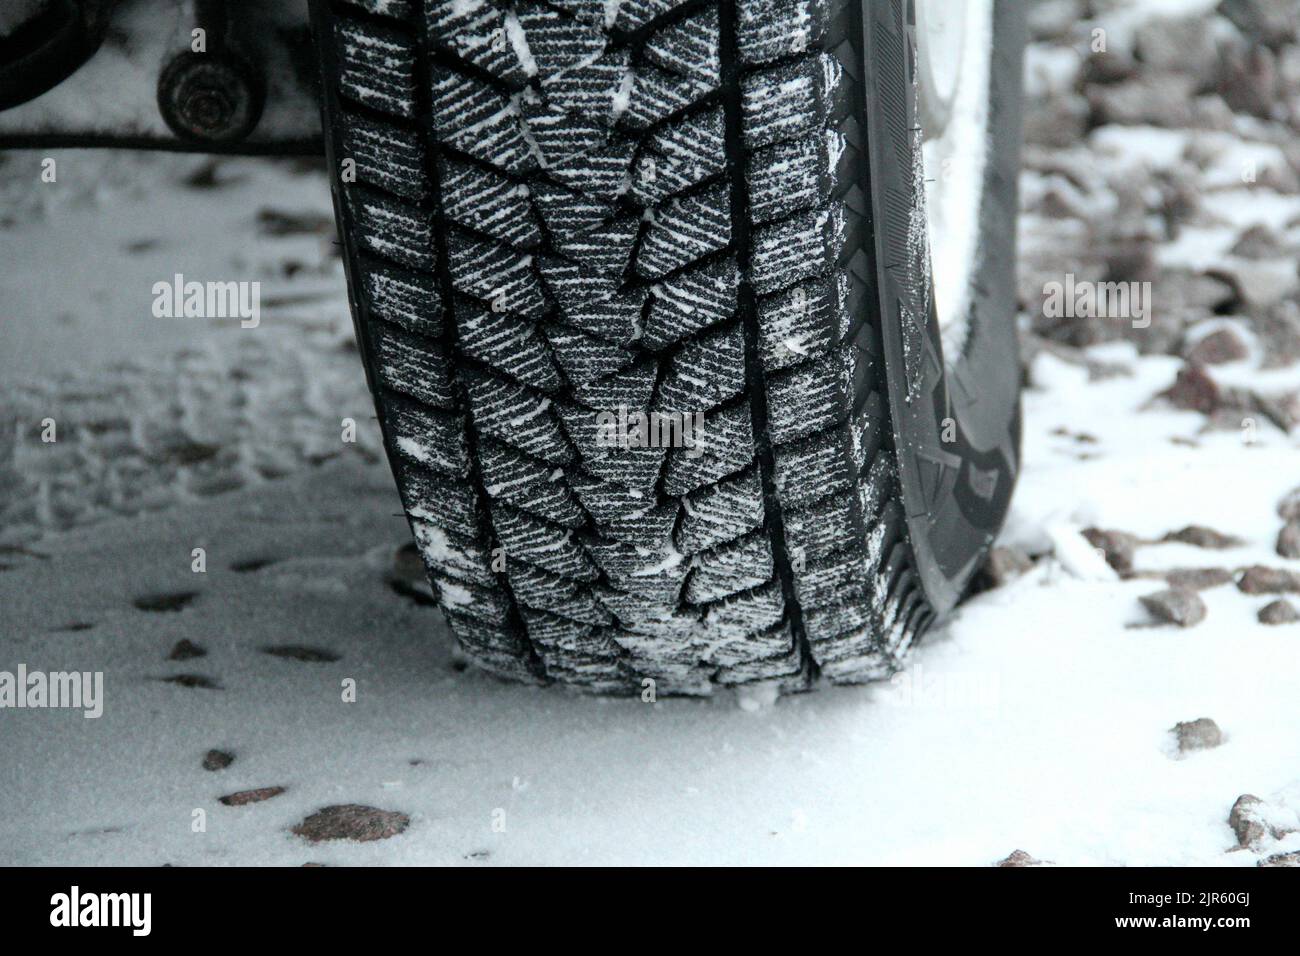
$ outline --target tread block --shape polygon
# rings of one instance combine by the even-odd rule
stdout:
[[[637,143],[633,140],[620,137],[600,148],[578,155],[570,155],[561,162],[548,165],[547,174],[560,184],[606,203],[615,203],[628,189],[628,179]]]
[[[637,67],[627,107],[622,119],[634,129],[646,129],[664,121],[701,101],[714,88],[710,84],[680,77],[652,65],[644,64]]]
[[[665,449],[657,447],[621,446],[622,433],[618,412],[604,411],[599,412],[576,405],[563,404],[559,406],[559,413],[569,439],[580,455],[583,469],[596,477],[650,493],[658,478],[665,455]]]
[[[546,104],[530,87],[517,97],[516,102],[529,141],[537,147],[539,164],[549,169],[556,167],[571,159],[591,153],[606,145],[610,137],[610,128],[597,118],[574,116]]]
[[[434,407],[451,410],[457,407],[457,399],[448,362],[440,344],[413,336],[397,327],[375,322],[370,329],[372,342],[374,346],[378,380],[383,386]]]
[[[796,508],[810,504],[827,493],[840,491],[848,487],[855,477],[857,469],[853,467],[847,453],[852,446],[851,427],[847,425],[798,441],[774,449],[774,480],[779,498],[784,508]]]
[[[587,664],[598,661],[604,662],[605,667],[600,669],[606,677],[610,668],[617,674],[618,647],[609,639],[606,629],[568,619],[539,610],[525,608],[522,613],[529,637],[545,663],[549,674],[555,666],[577,671],[575,656]]]
[[[554,325],[545,326],[546,338],[567,378],[576,385],[586,385],[630,365],[635,359],[634,353],[597,338],[577,329]]]
[[[403,265],[425,271],[432,271],[436,264],[431,216],[427,211],[374,191],[356,188],[345,193],[352,210],[361,244],[369,251]]]
[[[623,294],[611,295],[605,299],[587,301],[575,306],[564,306],[564,322],[616,344],[627,345],[636,339],[640,333],[640,325],[650,291],[642,288]]]
[[[695,415],[716,407],[745,391],[744,337],[740,324],[736,323],[729,327],[712,331],[681,348],[672,359],[669,373],[660,386],[655,403],[656,410],[683,415]]]
[[[458,478],[449,478],[412,464],[404,458],[396,458],[393,463],[399,482],[406,512],[411,519],[425,522],[467,538],[476,539],[482,534],[485,516],[474,488]]]
[[[864,583],[870,581],[874,569],[868,557],[862,551],[851,551],[820,558],[807,559],[802,570],[796,568],[794,574],[796,595],[802,607],[807,608],[832,605],[864,596]],[[882,528],[875,537],[882,540],[884,532]],[[868,542],[872,541],[872,533],[868,532]]]
[[[626,270],[640,229],[640,221],[629,217],[617,220],[605,227],[555,240],[554,247],[566,257],[574,261],[582,262],[585,268],[605,276],[621,278]]]
[[[806,563],[852,547],[857,539],[850,499],[843,495],[832,494],[806,508],[784,512],[785,541],[793,563]]]
[[[644,239],[637,258],[637,272],[649,279],[655,279],[677,270],[711,253],[726,248],[731,241],[731,219],[729,193],[725,184],[719,184],[699,194],[672,200],[657,213]]]
[[[814,135],[776,144],[751,154],[747,163],[747,177],[751,218],[757,224],[766,223],[821,206],[829,200],[832,186],[830,172],[833,167],[827,152],[828,144],[825,135]]]
[[[515,598],[527,608],[543,611],[586,625],[606,626],[614,622],[614,617],[595,598],[588,587],[524,562],[509,563],[508,575]],[[525,621],[529,615],[525,609]],[[530,621],[530,637],[532,630]]]
[[[771,581],[776,573],[770,543],[765,532],[758,531],[738,540],[697,555],[694,559],[695,568],[688,582],[684,597],[691,604],[706,604]]]
[[[857,353],[850,347],[842,347],[825,356],[773,375],[766,381],[769,415],[769,435],[773,444],[784,444],[827,429],[847,418],[854,399],[853,380]]]
[[[646,206],[656,206],[666,198],[675,195],[724,171],[726,167],[725,129],[723,112],[721,107],[694,113],[665,125],[650,135],[640,158],[633,168],[632,183],[632,196]]]
[[[669,454],[665,483],[665,492],[676,497],[681,497],[703,486],[743,470],[754,460],[755,448],[752,423],[748,405],[739,405],[728,409],[712,412],[705,416],[704,429],[697,429],[694,439],[694,447],[673,449]]]
[[[564,577],[579,581],[593,581],[599,577],[599,572],[582,549],[573,541],[573,530],[543,521],[521,510],[495,502],[490,508],[492,523],[508,559],[525,561]]]
[[[808,281],[761,300],[758,305],[760,344],[765,371],[771,372],[794,365],[827,352],[848,330],[848,278],[840,272],[833,277]]]
[[[626,591],[598,583],[591,588],[602,604],[618,618],[619,624],[613,638],[622,647],[628,647],[624,640],[625,634],[638,635],[638,647],[649,647],[648,637],[663,643],[665,651],[692,665],[698,664],[689,648],[691,633],[699,627],[699,613],[675,608],[675,597],[666,602],[662,596],[643,589]]]
[[[614,588],[662,602],[670,609],[676,605],[682,584],[690,570],[690,563],[666,541],[663,549],[656,551],[601,537],[587,542],[586,549]]]
[[[496,311],[513,313],[525,318],[539,318],[545,313],[547,306],[541,287],[532,269],[532,257],[518,252],[506,245],[493,241],[483,241],[460,232],[450,231],[447,238],[449,269],[454,287],[465,295],[485,301]]]
[[[820,660],[818,645],[829,642],[845,633],[864,633],[875,623],[868,604],[861,600],[850,600],[840,604],[804,609],[804,627],[810,643],[813,647],[814,658]]]
[[[465,581],[490,590],[497,584],[490,567],[490,560],[485,548],[476,534],[468,536],[459,534],[428,521],[412,520],[412,527],[418,549],[430,573]]]
[[[463,414],[443,412],[407,401],[390,401],[385,417],[391,443],[402,456],[414,462],[451,475],[468,476],[470,468],[465,422]]]
[[[484,488],[489,496],[535,514],[553,523],[572,528],[580,527],[586,519],[560,469],[525,456],[509,446],[485,437],[479,444],[479,462]]]
[[[381,188],[404,198],[417,202],[427,197],[429,184],[424,165],[425,157],[424,145],[417,132],[346,112],[342,118],[342,136],[345,158],[352,158],[356,164],[357,179],[361,183]]]
[[[476,429],[483,434],[492,436],[534,457],[556,464],[566,464],[573,456],[554,413],[551,400],[515,383],[470,369],[463,369],[462,373],[469,395],[471,412]]]
[[[483,586],[468,580],[434,571],[430,576],[430,581],[442,607],[447,610],[454,610],[457,614],[502,627],[506,627],[510,624],[513,612],[513,605],[508,595],[494,584]]]
[[[880,455],[872,462],[868,471],[860,476],[857,483],[857,491],[859,502],[859,511],[865,521],[875,520],[889,501],[893,499],[897,491],[896,470],[892,459],[886,455]]]
[[[533,74],[545,79],[598,59],[605,50],[606,38],[602,31],[589,24],[555,16],[553,12],[538,3],[520,4],[517,21],[520,33],[516,41],[527,50],[534,65]]]
[[[620,513],[609,522],[600,526],[600,531],[604,536],[635,547],[657,553],[674,550],[666,547],[672,534],[680,508],[676,500],[656,506]]]
[[[702,489],[687,497],[684,502],[685,515],[677,532],[676,541],[677,548],[684,553],[693,554],[726,542],[734,540],[763,525],[765,515],[760,474],[756,466],[739,475]]]
[[[692,1],[690,0],[620,0],[616,3],[611,3],[607,0],[603,3],[598,0],[594,6],[603,7],[605,19],[608,25],[611,10],[615,10],[617,14],[612,25],[616,29],[627,32],[641,29],[651,24],[657,19]]]
[[[340,19],[335,21],[334,36],[340,71],[338,88],[347,97],[374,109],[408,118],[414,117],[416,110],[416,82],[415,78],[416,46],[411,38],[396,30]]]
[[[453,606],[446,609],[446,615],[454,633],[464,643],[482,651],[494,651],[499,653],[522,656],[527,652],[517,628],[506,626],[492,626],[481,620],[468,616]]]
[[[799,650],[791,638],[789,649],[768,658],[760,658],[721,668],[716,672],[715,681],[725,686],[736,686],[758,683],[775,683],[780,693],[794,693],[807,689],[808,682]],[[783,625],[776,630],[789,634],[788,626]]]
[[[801,214],[758,230],[754,237],[752,264],[753,285],[758,294],[764,295],[828,272],[837,260],[845,240],[843,211],[838,205],[828,208]]]
[[[791,640],[788,630],[776,630],[784,618],[785,605],[780,582],[774,580],[753,590],[732,595],[709,607],[704,618],[704,647],[700,653],[701,659],[714,664],[734,666],[756,658],[761,659],[783,654],[790,650]]]
[[[653,493],[640,488],[621,485],[575,471],[570,477],[571,487],[585,509],[601,524],[613,524],[629,514],[649,512],[659,505]]]
[[[570,189],[543,181],[538,181],[530,186],[533,200],[552,236],[561,240],[593,230],[605,223],[612,215],[612,206]]]
[[[738,4],[739,20],[737,30],[738,50],[741,61],[747,64],[757,65],[804,53],[820,45],[827,36],[827,27],[831,20],[830,0],[741,0]]]
[[[521,383],[548,392],[558,390],[563,382],[546,341],[535,324],[507,314],[487,309],[475,302],[461,301],[454,306],[460,350]]]
[[[530,247],[540,243],[542,235],[531,205],[528,187],[481,167],[444,159],[439,162],[440,191],[444,216],[462,226],[488,235],[505,243],[518,247]]]
[[[726,260],[689,270],[655,285],[652,289],[653,301],[643,334],[643,343],[650,349],[661,349],[694,332],[731,318],[736,312],[739,276],[734,260]]]
[[[819,133],[837,107],[842,69],[833,56],[818,54],[798,61],[749,75],[742,82],[742,109],[743,135],[748,149],[755,150],[780,142]]]
[[[580,320],[585,307],[606,302],[617,297],[619,286],[618,277],[600,274],[581,264],[569,262],[559,258],[547,256],[540,258],[537,262],[542,279],[547,289],[558,301],[569,323],[606,338],[610,338],[609,330],[604,329],[602,324],[595,322],[584,323]],[[635,334],[635,323],[629,326],[629,335]],[[595,314],[603,318],[605,313],[598,309]],[[612,340],[622,344],[625,340],[618,338]]]
[[[548,105],[566,112],[597,118],[607,119],[609,125],[613,125],[622,91],[631,84],[632,74],[629,51],[625,49],[614,49],[593,60],[584,61],[563,72],[541,78],[541,89]]]
[[[654,358],[646,356],[631,367],[578,386],[574,391],[574,398],[588,407],[596,410],[615,411],[624,406],[631,411],[648,408],[658,375],[658,364]]]
[[[716,87],[720,82],[721,76],[719,47],[720,43],[719,14],[716,7],[710,5],[702,11],[654,33],[645,44],[644,53],[648,60],[663,68],[681,76],[692,79],[708,88]]]
[[[507,14],[487,0],[433,0],[426,4],[426,29],[431,42],[448,50],[457,57],[510,84],[525,84],[535,67],[530,71],[519,54],[529,48],[522,41],[518,22],[513,13]]]
[[[443,329],[443,309],[435,280],[430,277],[374,263],[367,268],[363,284],[370,311],[376,317],[400,326],[410,332],[432,338],[441,336]]]
[[[433,133],[440,143],[508,172],[519,173],[535,168],[537,161],[522,130],[519,111],[514,101],[483,82],[434,63],[430,68],[432,124]]]

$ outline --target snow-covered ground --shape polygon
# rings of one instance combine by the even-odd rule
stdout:
[[[41,154],[6,155],[0,182],[0,669],[103,671],[104,715],[91,720],[72,710],[0,710],[0,863],[143,864],[875,863],[988,865],[1017,850],[1060,865],[1251,865],[1300,850],[1300,623],[1263,625],[1259,610],[1286,594],[1261,593],[1256,565],[1300,573],[1300,560],[1278,555],[1279,503],[1300,480],[1293,397],[1300,385],[1295,266],[1300,239],[1295,115],[1250,116],[1248,89],[1198,89],[1188,115],[1124,85],[1174,83],[1178,68],[1152,48],[1134,62],[1129,13],[1107,20],[1119,65],[1097,83],[1081,75],[1090,25],[1071,1],[1038,5],[1030,61],[1022,294],[1026,339],[1025,464],[1000,558],[1033,565],[968,602],[893,682],[779,699],[610,700],[503,684],[462,665],[403,548],[409,537],[376,435],[351,337],[323,172],[309,164],[57,151],[57,182],[41,183]],[[1102,322],[1053,323],[1040,314],[1044,283],[1068,274],[1152,280],[1154,320],[1149,330]],[[188,279],[261,281],[262,321],[154,318],[151,287],[180,271]],[[407,815],[405,832],[378,841],[312,843],[290,830],[322,806],[354,803]],[[1166,588],[1165,571],[1221,568],[1220,583],[1199,591],[1206,616],[1188,628],[1159,622],[1139,599]],[[1218,746],[1181,752],[1173,727],[1205,717],[1218,725]],[[1191,17],[1232,51],[1237,29],[1202,2]],[[1277,82],[1300,92],[1300,45],[1275,51]],[[282,792],[230,807],[220,797],[282,786]],[[1150,5],[1188,28],[1185,2]],[[1228,813],[1247,792],[1264,802],[1239,814],[1235,833]],[[1191,524],[1235,538],[1220,542],[1204,531],[1158,540]],[[202,766],[213,749],[234,757],[220,770]],[[1242,157],[1257,159],[1255,181],[1240,179]],[[56,421],[57,442],[41,440],[46,417]],[[346,418],[357,422],[356,442],[341,441]]]

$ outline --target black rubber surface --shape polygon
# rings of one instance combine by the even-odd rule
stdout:
[[[564,682],[606,692],[707,693],[715,686],[770,681],[794,691],[821,677],[846,683],[888,676],[937,612],[950,608],[1000,522],[1014,473],[1015,396],[977,408],[951,398],[930,310],[924,241],[916,243],[917,181],[907,11],[901,3],[839,0],[577,0],[528,3],[320,0],[312,5],[323,67],[327,137],[359,339],[403,501],[449,624],[469,657],[511,679]],[[610,446],[610,424],[652,413],[679,427],[664,447]],[[951,363],[956,376],[1015,370],[1015,348],[989,359],[1006,336],[992,331]],[[1012,334],[1010,284],[990,276],[979,305]],[[939,423],[950,413],[962,423],[959,445],[939,450]],[[998,181],[997,204],[1014,213],[1014,177]],[[976,415],[991,445],[959,416]],[[1011,259],[987,267],[1010,274]]]

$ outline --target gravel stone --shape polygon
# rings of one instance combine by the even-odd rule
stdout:
[[[1249,350],[1239,334],[1228,328],[1221,328],[1200,339],[1185,352],[1184,357],[1188,362],[1198,365],[1217,365],[1243,360],[1249,357]]]
[[[1029,867],[1041,865],[1043,862],[1035,858],[1025,851],[1019,849],[1015,850],[1005,858],[997,862],[995,866],[1002,868]]]
[[[1276,543],[1276,550],[1279,555],[1285,558],[1292,559],[1300,558],[1300,519],[1293,519],[1288,521],[1280,531]]]
[[[1257,616],[1260,623],[1268,625],[1276,625],[1292,623],[1300,620],[1300,614],[1292,604],[1284,599],[1276,599],[1260,609]]]
[[[1171,588],[1140,597],[1141,602],[1152,615],[1161,621],[1175,624],[1182,628],[1191,627],[1201,622],[1206,617],[1206,608],[1203,601],[1195,591],[1179,588]]]
[[[227,806],[242,806],[265,801],[282,794],[286,791],[286,787],[280,786],[272,786],[261,788],[236,792],[219,798],[219,802]]]
[[[1245,569],[1238,581],[1238,588],[1245,594],[1267,594],[1300,593],[1300,574],[1284,569],[1279,569],[1255,564]]]
[[[1277,508],[1278,515],[1287,521],[1300,520],[1300,485],[1286,494],[1279,502]]]
[[[1234,579],[1233,573],[1224,568],[1214,567],[1210,568],[1200,568],[1178,569],[1170,571],[1165,574],[1165,579],[1170,588],[1181,589],[1187,589],[1197,591],[1232,583]]]
[[[1239,546],[1243,543],[1241,539],[1225,534],[1204,526],[1196,525],[1190,525],[1181,529],[1167,533],[1160,541],[1168,543],[1177,542],[1203,548],[1221,550]]]
[[[1177,723],[1170,731],[1176,738],[1180,754],[1215,748],[1221,745],[1224,740],[1222,732],[1214,720],[1203,717],[1192,721]]]
[[[233,755],[228,752],[211,748],[204,756],[201,764],[203,769],[212,772],[219,771],[229,766],[235,759]]]
[[[1107,562],[1112,568],[1121,574],[1126,574],[1132,572],[1135,547],[1139,543],[1137,537],[1127,532],[1094,528],[1087,528],[1080,533],[1094,547],[1103,551]]]
[[[1237,837],[1239,846],[1249,848],[1258,843],[1268,833],[1259,808],[1264,804],[1261,799],[1251,794],[1242,794],[1234,803],[1227,822]]]
[[[1217,410],[1220,406],[1222,399],[1219,387],[1200,365],[1186,364],[1178,373],[1174,384],[1158,396],[1169,401],[1177,408],[1209,414]]]
[[[383,810],[363,805],[347,804],[327,806],[306,818],[292,829],[293,833],[312,842],[336,840],[350,840],[360,842],[369,842],[393,837],[405,831],[411,822],[405,813]]]

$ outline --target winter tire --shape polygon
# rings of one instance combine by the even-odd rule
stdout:
[[[960,147],[979,156],[974,243],[955,345],[940,328],[932,292],[918,100],[915,9],[904,0],[314,0],[312,15],[322,62],[326,137],[358,339],[406,512],[449,626],[469,659],[500,676],[612,692],[700,693],[764,681],[785,690],[888,677],[918,636],[955,605],[1003,520],[1017,468],[1018,396],[1013,273],[1022,9],[989,0],[989,66],[979,88],[988,153],[975,141]]]

